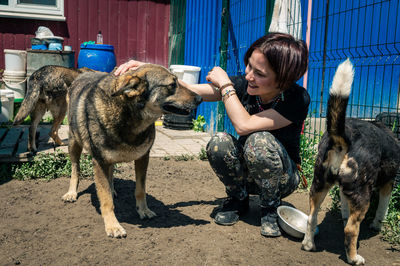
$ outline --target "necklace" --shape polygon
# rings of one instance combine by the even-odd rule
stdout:
[[[284,101],[283,96],[283,92],[281,93],[274,98],[270,103],[272,103],[270,107],[268,108],[274,108],[279,101],[280,103],[280,100]],[[262,105],[263,105],[261,98],[257,95],[256,98],[257,105],[260,112],[265,110]]]

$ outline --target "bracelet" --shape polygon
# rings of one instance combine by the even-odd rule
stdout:
[[[228,89],[222,94],[221,95],[222,99],[223,98],[230,93],[236,90],[232,89]]]
[[[228,83],[227,83],[221,86],[216,90],[220,90],[218,91],[223,92],[221,91],[227,87],[232,86],[234,86],[234,83],[230,82]]]
[[[226,100],[231,96],[236,94],[236,91],[234,90],[227,90],[222,97],[223,102],[225,102],[225,100]]]

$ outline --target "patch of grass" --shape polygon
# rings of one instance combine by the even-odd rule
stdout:
[[[206,151],[204,147],[202,147],[198,155],[198,158],[203,161],[209,160],[208,159],[208,157]]]
[[[336,185],[334,185],[329,192],[329,195],[331,198],[332,199],[330,209],[334,211],[340,211],[340,191],[338,186]]]
[[[11,165],[10,173],[8,178],[19,179],[17,180],[38,179],[42,179],[49,180],[65,176],[70,176],[71,170],[71,163],[68,154],[58,151],[54,153],[40,153],[36,155],[32,161],[24,163],[16,163]],[[90,155],[83,154],[80,161],[81,177],[84,178],[93,177],[93,171],[91,157]]]
[[[315,162],[318,151],[317,148],[318,142],[320,138],[309,138],[302,134],[300,138],[300,146],[301,166],[303,175],[306,177],[308,185],[307,190],[311,185],[311,183],[313,179],[314,169]]]
[[[384,225],[382,230],[383,238],[390,243],[398,245],[400,248],[400,183],[398,183],[395,187],[392,193],[391,200],[390,199],[388,214],[385,220]]]
[[[193,155],[185,154],[181,154],[183,155],[175,156],[174,159],[176,161],[187,161],[194,160],[195,157]]]

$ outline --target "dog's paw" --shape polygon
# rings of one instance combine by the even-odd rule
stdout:
[[[370,229],[374,230],[379,232],[380,231],[382,227],[382,223],[379,221],[374,220],[369,226]]]
[[[72,192],[67,192],[66,194],[62,196],[62,200],[65,202],[75,202],[77,199],[77,193],[75,192],[76,193]]]
[[[355,265],[365,265],[365,260],[362,256],[357,254],[354,259],[348,259],[348,263]]]
[[[63,141],[60,138],[57,133],[51,133],[50,131],[49,136],[51,137],[55,144],[60,146],[64,145]]]
[[[306,251],[314,251],[316,250],[316,246],[315,246],[314,242],[309,239],[305,238],[302,242],[302,249]]]
[[[138,207],[137,211],[140,217],[140,219],[151,218],[156,217],[154,216],[158,216],[154,212],[147,208],[143,209],[139,209]]]
[[[64,142],[60,140],[61,141],[56,141],[56,143],[55,141],[56,145],[60,146],[64,146],[66,144]]]
[[[110,226],[105,228],[107,236],[115,238],[124,238],[128,235],[127,234],[125,230],[121,225],[117,224],[118,225]]]

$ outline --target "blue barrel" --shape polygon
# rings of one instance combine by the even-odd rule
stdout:
[[[116,65],[116,60],[114,52],[114,48],[112,45],[98,44],[81,44],[78,59],[78,68],[85,67],[95,70],[105,72],[111,72]]]

